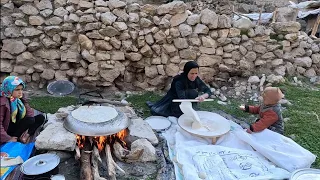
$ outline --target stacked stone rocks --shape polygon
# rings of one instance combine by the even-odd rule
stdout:
[[[298,74],[309,77],[320,75],[320,64],[319,43],[311,39],[303,32],[299,32],[300,24],[294,22],[273,24],[273,27],[253,26],[251,22],[243,19],[233,22],[227,15],[219,15],[208,9],[202,10],[200,14],[194,14],[186,10],[186,4],[181,1],[176,1],[158,6],[132,4],[128,5],[124,2],[117,0],[104,1],[99,0],[1,0],[1,72],[19,76],[29,83],[33,82],[41,87],[54,80],[67,79],[73,81],[77,86],[104,87],[116,87],[127,90],[138,89],[151,90],[164,88],[166,81],[180,72],[186,61],[196,60],[200,66],[201,77],[208,83],[218,80],[226,80],[231,76],[245,76],[266,74],[285,75],[294,75]]]

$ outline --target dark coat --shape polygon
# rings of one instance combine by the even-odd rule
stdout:
[[[199,94],[200,93],[205,93],[209,94],[209,96],[212,94],[211,91],[207,85],[198,77],[194,81],[190,81],[185,75],[179,75],[177,76],[176,76],[171,84],[171,88],[170,89],[164,97],[159,101],[152,105],[151,109],[151,113],[154,115],[158,115],[167,117],[168,116],[173,116],[178,117],[182,115],[183,114],[180,109],[179,105],[181,104],[179,103],[173,103],[172,100],[175,99],[192,99],[196,98]],[[196,108],[196,103],[193,103],[194,108]]]
[[[1,144],[10,140],[11,138],[11,136],[7,134],[7,132],[11,119],[10,101],[9,100],[7,97],[1,96],[0,97],[0,137],[0,144]],[[24,104],[26,109],[26,116],[24,117],[34,117],[34,112],[32,108],[30,107],[25,98],[21,98],[21,100]]]

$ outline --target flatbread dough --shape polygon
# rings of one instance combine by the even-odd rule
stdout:
[[[191,127],[192,129],[202,131],[209,131],[211,130],[208,126],[203,124],[203,123],[200,119],[199,115],[198,114],[192,107],[192,103],[190,102],[183,102],[180,104],[180,108],[183,113],[192,118],[193,121]]]
[[[77,109],[73,111],[72,111],[71,115],[76,119],[83,122],[93,123],[97,123],[106,122],[111,120],[118,116],[118,113],[114,108],[105,106],[82,106]]]
[[[190,102],[182,102],[179,106],[182,112],[190,117],[199,124],[201,125],[201,122],[199,117],[197,113],[192,107],[192,103]]]
[[[194,121],[192,124],[192,129],[198,129],[202,128],[202,123],[201,125],[198,121]]]
[[[4,167],[16,165],[20,164],[24,162],[22,158],[19,156],[15,157],[17,158],[1,158],[1,167]]]
[[[192,134],[205,137],[218,137],[226,133],[230,130],[230,124],[228,120],[221,116],[215,113],[204,111],[196,111],[199,116],[201,120],[202,127],[198,129],[194,129],[193,130],[192,125],[195,121],[189,116],[185,114],[181,115],[178,120],[178,124],[186,131]]]

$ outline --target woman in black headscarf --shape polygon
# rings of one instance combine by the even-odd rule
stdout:
[[[202,80],[198,77],[199,69],[198,64],[194,61],[188,61],[185,65],[182,73],[174,77],[170,89],[164,97],[159,101],[154,104],[147,102],[148,107],[149,106],[152,115],[166,116],[173,116],[178,117],[183,114],[179,106],[180,103],[173,103],[172,100],[175,99],[198,99],[200,102],[207,98],[211,95],[211,91]],[[193,103],[193,108],[197,110],[197,103]],[[199,93],[204,93],[200,96]]]

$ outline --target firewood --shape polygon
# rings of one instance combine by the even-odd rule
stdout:
[[[81,164],[80,175],[80,180],[93,180],[91,168],[91,153],[86,153],[90,151],[91,147],[90,142],[86,140],[84,143],[84,146],[82,150],[81,151],[81,155],[80,160]]]
[[[276,21],[277,16],[278,12],[278,8],[277,7],[273,13],[272,19],[272,23],[275,23]]]
[[[263,7],[260,7],[259,10],[259,18],[257,24],[258,25],[260,25],[262,20],[261,21],[262,11]]]
[[[130,153],[129,150],[124,149],[119,142],[115,142],[113,146],[114,152],[114,154],[119,160],[124,161],[125,156],[129,154]]]
[[[75,153],[75,159],[78,160],[79,160],[81,156],[79,147],[77,145],[75,148],[76,155]]]
[[[111,152],[110,146],[107,144],[105,147],[106,160],[107,166],[108,171],[109,179],[114,180],[116,179],[116,169],[117,169],[123,173],[124,175],[125,173],[125,172],[122,168],[117,165],[113,159]]]
[[[102,162],[101,158],[99,154],[99,152],[96,146],[93,147],[93,152],[91,156],[92,167],[91,165],[92,175],[94,180],[108,180],[102,177],[100,177],[98,167],[98,162]]]
[[[119,160],[127,162],[134,161],[139,159],[143,153],[144,150],[142,149],[137,149],[129,151],[129,150],[123,148],[119,142],[115,142],[113,146],[114,150],[114,154]]]
[[[135,149],[134,151],[130,151],[130,154],[126,156],[127,162],[130,162],[138,160],[142,155],[144,151],[144,149]]]
[[[318,29],[318,27],[320,23],[320,14],[318,14],[317,18],[312,29],[311,36],[315,36],[316,33]]]
[[[88,137],[89,141],[92,147],[93,143],[93,137]]]

